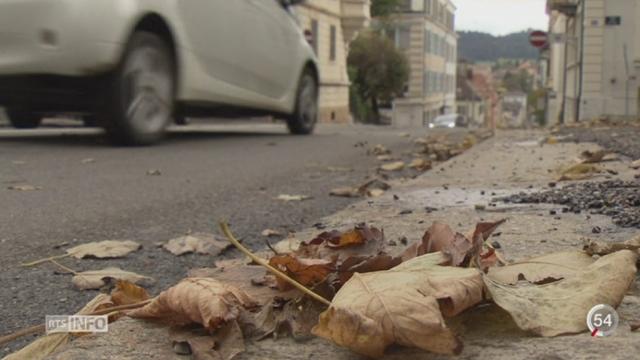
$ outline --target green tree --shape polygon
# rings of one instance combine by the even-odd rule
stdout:
[[[400,0],[372,0],[371,5],[371,9],[370,7],[372,17],[386,17],[390,15],[396,11],[400,5],[402,1]]]
[[[408,62],[404,54],[395,48],[394,43],[386,37],[376,32],[367,31],[361,33],[356,40],[352,43],[347,61],[350,68],[350,78],[354,93],[352,97],[359,106],[368,106],[368,110],[354,113],[357,116],[361,116],[360,120],[367,122],[379,123],[380,119],[379,112],[379,103],[390,103],[394,98],[402,94],[409,77],[409,67]],[[364,112],[367,117],[362,117]]]

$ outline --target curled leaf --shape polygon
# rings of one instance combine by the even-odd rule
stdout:
[[[125,256],[132,252],[139,250],[141,246],[139,243],[127,240],[125,241],[108,240],[106,241],[86,243],[66,250],[66,253],[78,259],[87,258],[116,258]]]
[[[318,259],[312,259],[298,258],[288,254],[286,255],[276,255],[269,260],[269,264],[286,274],[303,285],[310,287],[325,280],[330,273],[334,271],[334,267],[332,262],[328,260]],[[291,288],[290,284],[278,278],[278,288],[283,291]]]

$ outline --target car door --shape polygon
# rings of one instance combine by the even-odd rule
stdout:
[[[253,75],[247,72],[247,50],[246,46],[251,30],[247,25],[248,21],[247,8],[244,0],[185,0],[178,2],[178,7],[188,41],[187,42],[190,51],[195,54],[200,65],[208,75],[218,80],[246,89],[250,87],[253,81]]]
[[[292,84],[297,84],[301,52],[300,47],[300,31],[294,19],[282,5],[279,0],[233,0],[245,2],[247,11],[247,21],[245,25],[248,32],[245,52],[247,55],[245,64],[247,72],[252,74],[253,78],[249,85],[251,90],[275,99],[281,98],[292,90]]]

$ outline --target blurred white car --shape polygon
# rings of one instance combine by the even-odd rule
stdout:
[[[447,114],[445,115],[441,115],[437,117],[429,124],[428,128],[446,128],[465,127],[467,126],[467,122],[464,116],[456,114]]]
[[[102,125],[112,139],[122,144],[149,144],[161,139],[167,126],[173,121],[180,123],[187,116],[267,114],[285,118],[291,133],[311,134],[317,118],[319,74],[315,56],[296,20],[291,7],[303,0],[0,0],[0,105],[5,107],[11,124],[18,128],[38,127],[43,116],[60,113],[81,114],[87,122]]]

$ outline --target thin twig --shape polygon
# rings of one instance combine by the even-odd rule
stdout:
[[[276,251],[278,250],[275,250],[271,244],[268,239],[265,239],[265,242],[267,246],[276,256],[279,255],[281,255]]]
[[[289,283],[304,293],[316,300],[328,306],[332,305],[329,301],[288,276],[272,266],[265,260],[253,254],[238,241],[234,236],[226,223],[220,223],[220,226],[224,234],[231,243],[242,252],[249,257],[255,262],[266,268],[268,270],[281,279]]]
[[[50,257],[37,260],[32,262],[20,264],[24,267],[30,267],[46,262],[53,260],[64,258],[69,256],[72,254],[66,253],[68,254],[64,254]]]
[[[49,261],[63,270],[74,275],[75,275],[79,274],[74,270],[61,264],[53,259],[49,259]]]

